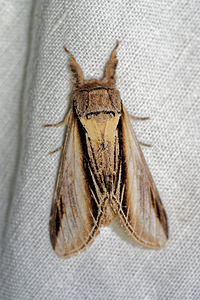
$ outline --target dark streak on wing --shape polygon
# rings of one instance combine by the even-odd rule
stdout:
[[[116,150],[116,145],[117,147],[116,143],[116,139],[115,137],[115,141],[114,144],[115,142],[114,151],[114,170],[115,174],[113,174],[113,182],[115,182],[116,174],[116,170],[117,166],[116,165],[117,161],[116,156],[117,155]]]
[[[56,227],[56,236],[57,236],[60,229],[61,223],[60,222],[59,209],[57,205],[56,214],[56,225],[55,223]]]
[[[165,231],[165,232],[168,239],[168,232],[167,217],[166,213],[164,209],[160,198],[157,198],[156,202],[154,198],[153,204],[154,202],[153,206],[155,210],[157,216],[161,223],[162,223],[164,231]]]
[[[97,193],[94,185],[92,176],[88,167],[90,164],[91,169],[93,170],[92,166],[91,165],[88,153],[88,151],[86,143],[86,139],[85,130],[80,121],[79,120],[78,116],[75,114],[75,116],[78,120],[78,125],[81,142],[83,153],[83,166],[86,176],[87,183],[93,192],[97,200],[98,198]],[[94,199],[91,203],[92,205],[92,209],[94,218],[97,220],[98,212],[98,208],[96,203]],[[93,174],[95,178],[96,181],[97,179],[94,171]],[[89,188],[90,195],[93,200],[93,196],[91,193]]]
[[[161,216],[160,211],[158,204],[158,199],[156,202],[156,214],[159,219],[160,220],[161,220]]]
[[[63,205],[62,194],[60,197],[60,214],[62,218],[64,213],[63,210]]]
[[[160,221],[162,221],[167,218],[165,211],[163,208],[163,207],[161,203],[160,197],[156,199],[155,198],[152,192],[152,190],[150,187],[151,202],[157,216]],[[164,229],[167,233],[167,226],[164,225]]]
[[[121,173],[121,178],[119,178],[120,182],[120,198],[119,200],[122,204],[123,210],[126,215],[127,213],[126,196],[125,197],[126,191],[126,184],[125,187],[125,192],[123,198],[124,199],[121,199],[122,193],[122,189],[126,181],[127,174],[126,165],[126,158],[125,158],[123,149],[125,141],[124,142],[124,138],[122,134],[123,130],[122,129],[122,118],[120,118],[118,128],[119,128],[118,133],[119,131],[119,146],[120,144],[119,153],[119,160],[121,163],[122,170]]]
[[[160,213],[159,206],[158,205],[158,201],[161,199],[157,199],[157,202],[156,199],[155,200],[154,196],[152,192],[152,190],[150,187],[150,191],[151,201],[152,205],[155,211],[156,216],[160,219],[159,220],[161,219],[160,216],[161,218]]]
[[[55,226],[55,230],[56,231],[55,233],[57,237],[58,234],[61,226],[61,222],[63,217],[64,212],[63,210],[63,206],[62,195],[60,195],[60,200],[57,204],[56,211]],[[54,246],[55,248],[55,245]]]
[[[120,145],[117,145],[117,143],[115,140],[115,176],[114,180],[115,184],[114,189],[114,194],[118,193],[117,192],[118,183],[121,179],[120,178],[120,166],[121,162],[120,157],[120,153],[118,159],[116,157],[116,147]],[[119,162],[117,165],[117,161]],[[118,142],[119,144],[119,141]],[[120,150],[120,147],[119,148]]]
[[[59,198],[59,202],[55,202],[51,209],[50,220],[49,227],[50,225],[50,235],[53,248],[55,248],[56,244],[56,238],[59,232],[63,215],[63,206],[62,195],[60,195],[61,188],[61,182],[57,187],[57,194],[61,196]],[[58,175],[59,178],[61,173],[63,173],[64,166],[62,156],[65,155],[65,148],[63,151],[60,159],[61,169]]]

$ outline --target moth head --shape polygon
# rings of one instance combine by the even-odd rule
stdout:
[[[116,80],[116,76],[115,74],[118,61],[116,56],[119,43],[118,41],[117,41],[115,46],[111,53],[110,57],[108,61],[105,66],[104,73],[102,80],[98,80],[94,79],[90,80],[85,80],[84,77],[82,70],[80,66],[76,61],[74,57],[68,49],[64,45],[64,49],[70,57],[69,62],[69,66],[73,74],[73,79],[74,87],[77,88],[81,88],[84,86],[92,86],[95,84],[106,87],[115,87]]]

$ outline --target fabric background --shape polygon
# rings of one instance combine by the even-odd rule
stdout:
[[[200,141],[200,1],[158,1],[154,0],[146,1],[113,0],[109,1],[72,1],[56,0],[52,1],[0,0],[0,36],[1,40],[0,73],[1,96],[0,107],[1,130],[0,137],[0,180],[1,195],[0,218],[1,248],[0,291],[0,299],[153,299],[200,299],[200,195],[199,181],[200,157],[199,153]],[[104,66],[117,39],[121,42],[118,51],[117,85],[124,103],[129,112],[137,116],[151,116],[151,121],[133,123],[139,140],[152,144],[153,148],[143,148],[144,153],[158,188],[169,218],[170,238],[166,248],[158,251],[144,249],[135,245],[116,221],[110,227],[104,227],[91,246],[85,251],[69,259],[60,259],[52,250],[49,239],[48,224],[50,210],[60,153],[48,157],[48,153],[61,145],[64,128],[41,128],[42,124],[56,122],[62,120],[68,108],[71,75],[67,66],[68,58],[63,49],[64,43],[73,54],[84,71],[87,79],[101,77]]]

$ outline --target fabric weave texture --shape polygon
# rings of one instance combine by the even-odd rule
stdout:
[[[1,91],[0,112],[1,127],[0,142],[0,187],[1,191],[0,214],[1,255],[0,260],[0,300],[15,299],[132,299],[136,300],[179,299],[200,299],[200,174],[200,15],[200,2],[196,0],[188,1],[154,0],[146,1],[112,0],[98,1],[47,0],[37,1],[15,0],[0,0],[1,37],[0,76]],[[68,58],[63,49],[64,44],[71,51],[82,68],[87,79],[101,78],[105,64],[118,38],[120,43],[118,51],[117,86],[124,104],[128,112],[136,116],[150,116],[150,121],[132,121],[133,126],[140,141],[153,144],[153,148],[142,149],[159,191],[168,216],[170,237],[166,248],[161,250],[150,250],[137,246],[116,221],[108,227],[102,227],[101,232],[86,251],[68,259],[59,258],[53,251],[49,239],[48,224],[52,198],[60,156],[59,151],[50,157],[47,153],[62,145],[64,127],[42,129],[42,124],[59,122],[64,118],[69,106],[69,96],[71,88],[71,76],[68,66]]]

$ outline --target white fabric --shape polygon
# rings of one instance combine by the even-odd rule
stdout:
[[[0,0],[0,15],[1,23],[0,32],[1,42],[0,73],[1,94],[0,109],[1,130],[0,139],[1,194],[0,227],[2,250],[0,276],[0,299],[141,299],[200,299],[200,203],[199,199],[200,165],[199,149],[200,145],[200,8],[199,1],[156,1],[131,1],[127,0],[115,1],[72,1],[56,0],[52,1]],[[53,123],[62,120],[68,108],[71,76],[67,66],[68,58],[62,47],[65,43],[80,64],[87,78],[100,78],[105,64],[117,39],[121,42],[118,51],[119,64],[117,71],[118,79],[117,84],[126,107],[130,113],[139,116],[151,116],[151,121],[133,123],[139,140],[153,144],[152,149],[144,148],[143,150],[158,188],[169,219],[170,237],[166,248],[158,251],[148,250],[136,246],[117,223],[101,229],[101,233],[87,250],[69,259],[60,259],[53,251],[49,240],[48,221],[60,153],[48,157],[48,153],[61,145],[64,128],[41,128],[42,123]]]

